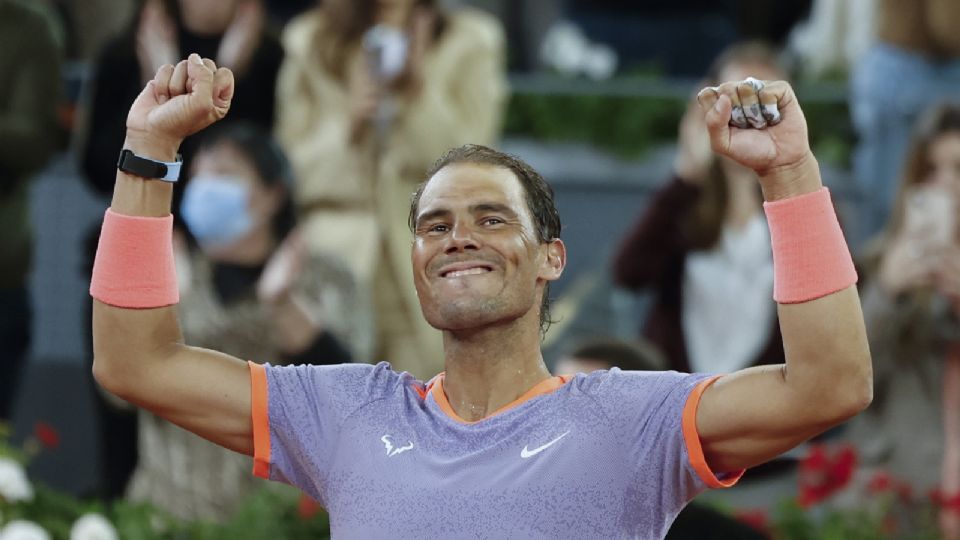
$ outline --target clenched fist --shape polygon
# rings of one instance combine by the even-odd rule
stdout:
[[[819,173],[809,145],[806,121],[791,87],[786,81],[763,81],[750,78],[743,81],[724,83],[717,87],[703,88],[696,97],[704,113],[713,151],[757,172],[767,201],[818,189],[820,184]]]
[[[174,152],[184,138],[223,118],[228,112],[234,91],[234,80],[232,72],[226,68],[218,68],[211,59],[202,59],[196,54],[191,54],[187,60],[180,61],[175,67],[168,64],[160,67],[153,79],[149,81],[132,105],[127,118],[127,138],[146,146],[167,150],[171,148]]]

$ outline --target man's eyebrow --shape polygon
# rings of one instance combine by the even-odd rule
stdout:
[[[491,212],[504,214],[512,218],[517,218],[519,217],[515,211],[509,206],[504,204],[488,202],[490,203],[479,203],[470,207],[470,212],[475,214],[478,213],[482,213]]]
[[[495,213],[499,213],[513,219],[519,218],[518,214],[509,206],[501,203],[491,202],[485,202],[472,205],[468,208],[471,214],[477,214],[490,212]],[[445,208],[437,208],[439,209],[429,210],[417,216],[415,222],[415,227],[419,227],[422,223],[441,218],[449,218],[452,214],[452,210]]]
[[[415,226],[420,226],[421,223],[443,217],[448,217],[451,213],[450,209],[440,208],[433,210],[427,211],[418,215],[415,221]]]

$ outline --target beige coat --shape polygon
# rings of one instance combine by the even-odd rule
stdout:
[[[375,358],[357,360],[390,360],[396,369],[406,370],[424,379],[443,369],[440,334],[425,323],[413,285],[410,251],[412,238],[406,224],[410,197],[430,166],[446,149],[466,143],[491,144],[498,136],[506,93],[503,32],[497,21],[477,11],[463,10],[450,14],[445,31],[426,54],[423,70],[424,87],[420,98],[411,102],[397,100],[397,112],[380,152],[376,152],[373,135],[354,145],[349,142],[350,102],[345,85],[324,69],[311,46],[323,19],[318,8],[293,19],[282,35],[287,55],[279,77],[277,135],[291,159],[297,180],[296,199],[302,211],[306,242],[313,253],[342,258],[371,298],[357,309],[373,310],[377,322]],[[359,50],[350,61],[360,62]]]

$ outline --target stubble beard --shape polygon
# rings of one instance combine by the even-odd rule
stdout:
[[[478,329],[513,320],[522,316],[518,309],[513,309],[499,296],[476,299],[461,299],[453,301],[439,301],[434,314],[426,316],[428,323],[435,328],[442,331],[460,331]]]

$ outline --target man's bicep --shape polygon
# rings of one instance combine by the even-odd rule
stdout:
[[[735,471],[759,465],[787,451],[830,426],[814,424],[813,416],[804,413],[815,409],[816,403],[803,403],[799,396],[785,382],[783,365],[753,367],[723,376],[703,392],[696,416],[697,430],[708,465],[714,471]]]
[[[194,347],[182,346],[173,355],[161,362],[154,363],[143,371],[142,389],[134,396],[128,397],[133,403],[216,444],[247,455],[253,455],[253,431],[251,411],[251,373],[247,363],[224,353]]]

